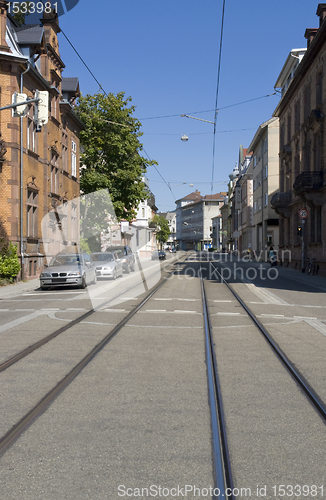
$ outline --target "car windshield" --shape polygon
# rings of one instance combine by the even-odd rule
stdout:
[[[93,261],[103,262],[114,261],[114,256],[112,253],[108,253],[102,254],[103,253],[99,254],[93,254],[92,257]]]
[[[58,256],[54,257],[49,266],[51,267],[55,266],[72,265],[80,265],[81,260],[79,255],[56,255]]]

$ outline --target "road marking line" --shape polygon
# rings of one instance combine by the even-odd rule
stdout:
[[[317,318],[315,317],[309,317],[297,316],[293,316],[294,319],[298,319],[309,320],[317,320]]]
[[[246,283],[246,287],[266,304],[290,305],[288,303],[273,293],[265,289],[258,287],[252,283]]]
[[[240,313],[236,312],[238,313],[228,312],[219,312],[215,314],[219,315],[234,316],[240,315]]]
[[[284,317],[284,315],[280,314],[282,315],[272,314],[265,314],[263,313],[259,316],[270,317]]]
[[[193,314],[201,314],[203,313],[198,313],[195,311],[189,311],[179,310],[175,310],[172,312],[177,313]]]
[[[0,326],[0,333],[4,332],[8,330],[18,326],[38,317],[47,313],[48,311],[43,310],[45,311],[36,311],[32,313],[21,318],[17,319],[5,324]]]
[[[154,309],[150,310],[144,310],[144,312],[166,312],[166,310],[157,310]]]
[[[325,336],[326,336],[326,325],[321,321],[317,319],[312,319],[304,318],[305,322],[314,328]]]
[[[230,303],[233,301],[229,300],[213,300],[213,302],[218,303]]]

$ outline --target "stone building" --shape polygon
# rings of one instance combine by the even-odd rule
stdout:
[[[42,221],[43,217],[60,206],[79,197],[79,135],[83,125],[74,111],[75,101],[79,94],[78,78],[63,78],[62,73],[65,67],[59,53],[58,36],[60,29],[57,16],[54,12],[49,15],[45,14],[39,25],[24,25],[19,28],[7,11],[7,2],[0,0],[0,108],[10,104],[14,93],[25,93],[29,99],[34,99],[36,90],[49,92],[49,104],[48,123],[38,130],[34,118],[35,104],[28,105],[27,116],[21,118],[13,116],[12,110],[2,110],[0,114],[0,129],[2,136],[2,150],[0,166],[0,216],[11,241],[16,244],[23,264],[22,278],[37,277],[44,264],[44,238],[50,238],[52,229],[48,227],[48,234],[42,234]],[[67,244],[76,245],[78,238],[78,201],[69,203],[70,209],[64,239]]]
[[[279,193],[275,194],[271,204],[280,217],[280,249],[286,256],[287,262],[294,266],[304,268],[306,257],[315,258],[322,272],[326,272],[326,151],[325,147],[326,141],[325,119],[326,113],[326,83],[325,72],[326,50],[326,4],[321,2],[316,10],[319,17],[319,28],[307,29],[305,35],[307,42],[307,49],[290,83],[286,89],[273,115],[279,117],[280,135],[279,172],[280,172]],[[299,210],[306,207],[308,211],[308,217],[304,224],[299,216]],[[301,226],[302,232],[298,230]]]

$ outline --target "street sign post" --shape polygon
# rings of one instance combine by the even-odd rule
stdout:
[[[302,273],[306,272],[305,271],[305,223],[307,218],[309,214],[308,210],[305,208],[303,208],[299,210],[299,217],[301,218],[302,230]]]
[[[305,208],[303,208],[299,210],[299,217],[303,220],[307,219],[309,213],[307,209]]]

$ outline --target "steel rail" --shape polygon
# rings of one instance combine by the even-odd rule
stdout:
[[[326,406],[324,402],[305,378],[302,373],[298,370],[262,324],[250,309],[242,300],[232,287],[219,272],[212,262],[208,259],[207,259],[219,276],[221,280],[228,288],[264,336],[266,340],[270,345],[283,364],[308,397],[311,402],[323,419],[326,420]]]
[[[57,385],[53,388],[29,411],[0,439],[0,455],[2,455],[11,444],[31,425],[33,421],[43,413],[46,409],[57,397],[77,376],[86,366],[107,344],[121,329],[150,299],[167,281],[169,277],[163,277],[153,290],[136,306],[129,312],[127,316],[120,321],[83,359],[75,365],[75,367],[57,383]],[[171,277],[174,274],[175,270],[169,272]],[[184,261],[187,261],[188,255]]]
[[[213,342],[211,325],[205,288],[203,279],[201,275],[201,287],[204,317],[204,323],[206,351],[208,386],[211,415],[214,467],[216,486],[220,494],[213,495],[213,499],[224,498],[235,500],[233,493],[233,483],[230,459],[227,440],[226,429],[221,392],[218,374],[216,357]]]
[[[144,282],[147,279],[144,277],[143,279],[110,299],[105,301],[104,302],[88,311],[74,320],[73,320],[66,325],[53,332],[25,349],[14,355],[10,358],[0,364],[0,373],[4,371],[14,364],[27,356],[44,345],[69,329],[83,321],[87,318],[95,313],[101,307],[107,305],[118,298]],[[162,268],[158,271],[152,274],[149,279],[159,272],[166,269],[170,265],[177,263],[178,259],[173,262],[174,263],[169,263]],[[183,259],[181,257],[179,260]]]

